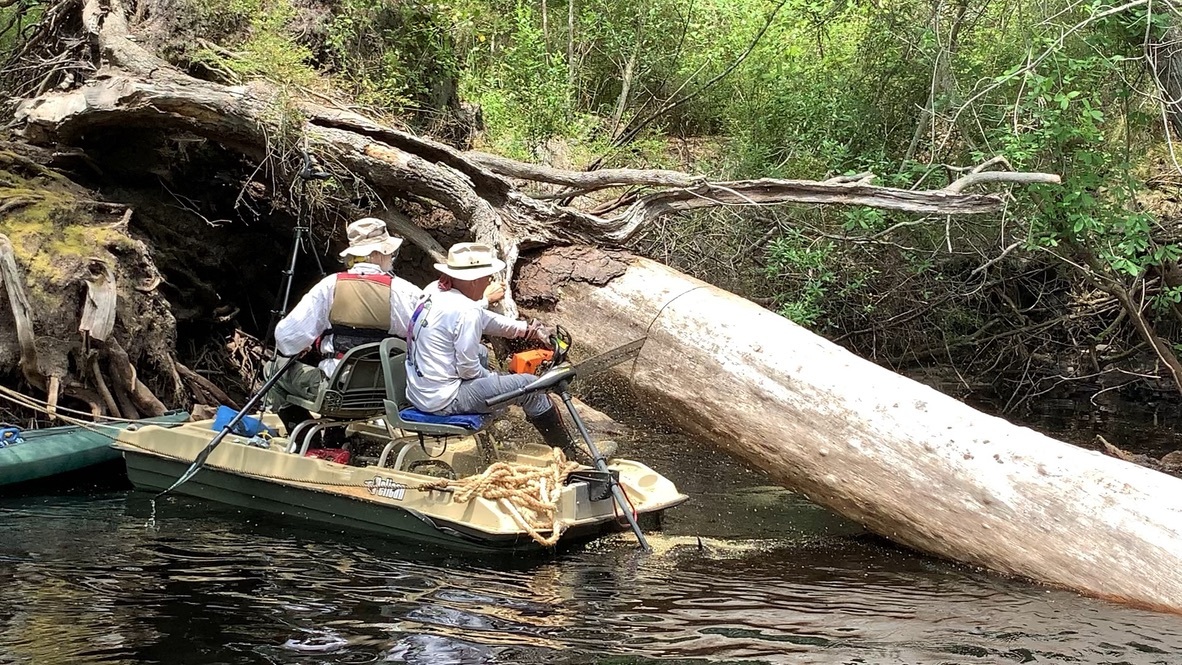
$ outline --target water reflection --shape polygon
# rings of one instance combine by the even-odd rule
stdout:
[[[86,500],[81,497],[6,499],[0,503],[0,663],[433,663],[730,661],[840,663],[1086,662],[1171,663],[1182,648],[1182,623],[1177,617],[1141,612],[997,577],[903,552],[873,538],[844,532],[840,521],[823,524],[816,509],[782,496],[774,538],[759,525],[737,539],[720,539],[707,529],[702,544],[676,533],[654,537],[660,553],[642,556],[624,534],[554,557],[492,561],[462,558],[354,534],[340,534],[288,525],[186,499],[167,499],[160,508],[155,531],[144,527],[147,495],[119,493]],[[756,508],[740,497],[711,509],[721,514],[754,516]],[[687,531],[693,524],[684,517],[677,529]],[[727,536],[743,529],[728,523]]]
[[[0,498],[0,663],[424,663],[749,662],[790,663],[1008,663],[1012,662],[1175,663],[1182,652],[1182,618],[1143,612],[999,577],[905,552],[769,483],[762,474],[667,432],[625,442],[625,450],[670,476],[693,499],[667,516],[662,533],[650,536],[657,553],[641,556],[628,534],[600,540],[580,549],[542,557],[472,558],[352,532],[344,533],[183,498],[167,497],[152,511],[149,494],[122,492],[85,496]]]

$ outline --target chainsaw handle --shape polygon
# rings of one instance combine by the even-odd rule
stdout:
[[[529,393],[550,388],[575,376],[574,366],[565,365],[550,370],[527,385],[492,397],[486,400],[486,406],[491,407],[500,405],[520,397]]]
[[[552,360],[553,366],[558,366],[562,364],[566,361],[572,342],[570,334],[563,326],[556,324],[554,327],[554,334],[550,336],[549,341],[554,354]]]

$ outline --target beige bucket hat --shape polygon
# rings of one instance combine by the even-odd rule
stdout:
[[[446,263],[435,263],[435,268],[442,273],[450,276],[455,279],[469,281],[497,273],[504,269],[506,264],[501,260],[497,258],[495,249],[485,243],[466,242],[453,245],[449,250]]]
[[[377,251],[387,255],[396,253],[404,240],[400,238],[390,236],[385,221],[371,217],[367,217],[356,220],[347,226],[347,235],[349,246],[340,253],[341,257],[353,256],[366,257],[372,252]]]

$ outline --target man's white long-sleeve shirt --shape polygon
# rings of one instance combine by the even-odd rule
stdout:
[[[279,353],[285,356],[295,355],[308,347],[320,336],[331,328],[329,316],[332,307],[337,275],[333,274],[318,282],[277,325],[275,333],[276,347]],[[405,338],[412,314],[423,295],[422,290],[405,280],[395,276],[391,278],[390,293],[390,334]],[[340,361],[334,357],[331,335],[325,335],[321,342],[319,351],[327,357],[320,362],[318,366],[326,376],[330,376]],[[362,275],[383,273],[379,266],[363,262],[356,264],[345,272]]]
[[[418,409],[427,412],[440,412],[455,399],[462,381],[487,376],[490,372],[480,363],[480,348],[482,335],[514,338],[524,336],[529,324],[484,309],[478,301],[474,301],[454,290],[433,292],[413,328],[410,353],[407,358],[407,399]]]

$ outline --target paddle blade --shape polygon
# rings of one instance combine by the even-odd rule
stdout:
[[[200,452],[186,471],[168,488],[157,495],[158,498],[170,492],[190,479],[200,470],[214,449],[229,432],[234,423],[226,427],[212,440]]]

